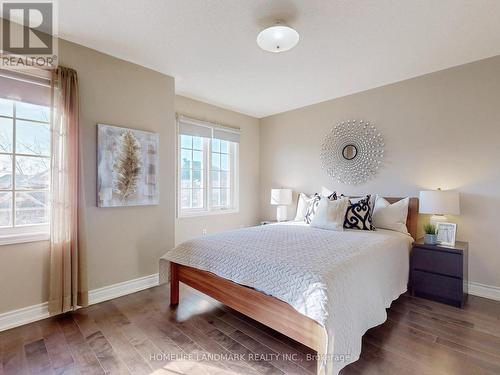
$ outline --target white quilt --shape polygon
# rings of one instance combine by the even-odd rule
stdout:
[[[406,291],[409,267],[409,251],[412,240],[410,236],[397,232],[384,230],[370,231],[351,230],[342,232],[319,229],[296,223],[284,223],[248,228],[211,235],[184,242],[163,256],[160,261],[160,282],[168,281],[169,261],[211,272],[221,277],[258,290],[288,303],[299,312],[309,317],[325,327],[328,339],[325,365],[327,374],[337,374],[346,365],[357,360],[361,351],[361,337],[367,330],[384,322],[387,317],[385,309],[400,295]]]

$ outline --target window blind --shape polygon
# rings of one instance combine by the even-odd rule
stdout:
[[[50,80],[29,75],[0,69],[0,98],[7,99],[16,100],[36,105],[49,106],[51,105],[51,95]]]
[[[186,117],[187,116],[178,116],[179,134],[186,135],[197,136],[207,138],[214,138],[228,141],[238,143],[240,142],[240,130],[226,127],[216,124]]]
[[[232,130],[226,130],[218,128],[214,128],[213,131],[213,138],[224,140],[236,143],[240,143],[240,132],[230,131]]]

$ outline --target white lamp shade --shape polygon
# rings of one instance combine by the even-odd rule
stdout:
[[[460,215],[460,210],[459,193],[455,191],[449,191],[435,190],[433,191],[421,191],[419,197],[419,212],[423,214],[442,215]]]
[[[292,190],[290,189],[272,189],[271,194],[271,199],[270,201],[271,205],[290,205],[292,202]]]

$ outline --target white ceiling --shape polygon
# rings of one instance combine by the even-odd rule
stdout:
[[[258,117],[262,117],[372,88],[469,62],[500,54],[500,0],[59,0],[59,35],[63,38],[176,77],[176,93]],[[282,19],[299,31],[301,39],[297,47],[280,55],[261,51],[256,44],[257,33],[264,27],[272,24],[275,19]]]

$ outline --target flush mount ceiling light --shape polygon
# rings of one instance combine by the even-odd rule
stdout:
[[[279,22],[274,25],[265,29],[260,32],[257,38],[257,43],[263,50],[275,53],[283,52],[289,50],[295,46],[296,46],[299,41],[300,37],[296,30]]]

